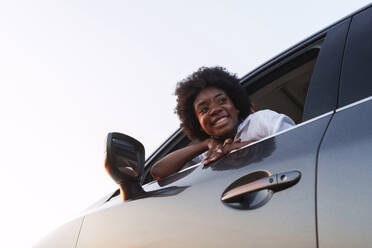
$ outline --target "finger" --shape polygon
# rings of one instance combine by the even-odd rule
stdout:
[[[227,144],[231,144],[233,141],[233,140],[229,138],[225,140],[223,144],[223,147],[227,145]]]
[[[209,163],[210,163],[210,158],[212,157],[207,157],[205,158],[200,162],[205,165]]]
[[[215,161],[225,156],[225,154],[222,149],[220,153],[213,154],[215,155],[212,157],[213,161]]]
[[[211,157],[207,159],[202,161],[202,164],[207,165],[211,163],[217,159],[213,156],[214,157]]]
[[[225,155],[221,150],[221,153],[216,153],[212,154],[209,158],[205,160],[204,164],[208,164],[213,162],[223,157]]]
[[[226,144],[223,148],[223,152],[224,154],[228,154],[231,150],[231,148],[233,144],[233,143],[229,144]]]
[[[216,150],[212,151],[214,150],[209,150],[205,156],[203,160],[204,163],[207,164],[211,162],[211,158],[214,157],[217,152]]]
[[[210,150],[212,154],[217,153],[221,153],[222,151],[223,146],[220,144],[216,145],[213,149]]]
[[[210,156],[206,156],[202,159],[201,163],[205,165],[206,164],[208,164],[211,157],[211,154],[208,155]]]
[[[209,163],[213,162],[217,160],[218,160],[219,156],[218,155],[214,155],[216,156],[211,157],[208,162]]]
[[[212,156],[215,151],[213,149],[209,149],[206,153],[204,159],[207,159]]]

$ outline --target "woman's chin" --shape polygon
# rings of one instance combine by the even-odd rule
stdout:
[[[216,130],[212,136],[218,137],[222,139],[230,138],[234,138],[235,135],[234,128],[226,128],[222,129]]]

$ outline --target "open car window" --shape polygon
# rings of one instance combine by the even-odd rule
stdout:
[[[308,89],[316,62],[323,40],[320,38],[302,49],[284,58],[280,61],[252,76],[243,78],[241,83],[245,87],[252,102],[255,111],[266,109],[270,109],[288,116],[293,119],[296,124],[301,123]],[[145,175],[143,182],[145,184],[153,180],[149,172],[151,167],[161,158],[167,154],[190,144],[191,142],[181,130],[177,130],[154,154],[150,156],[146,162]]]
[[[290,61],[286,65],[282,66],[291,69],[287,72],[281,68],[276,71],[258,80],[257,84],[252,85],[252,87],[247,87],[248,93],[256,111],[266,109],[270,109],[280,113],[286,114],[294,120],[296,124],[301,122],[304,109],[305,101],[311,77],[319,50],[318,48],[314,48],[300,57]],[[259,88],[257,87],[260,85],[264,85]]]

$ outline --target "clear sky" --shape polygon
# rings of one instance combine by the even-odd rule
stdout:
[[[0,190],[1,195],[0,228],[2,247],[28,247],[58,226],[117,188],[105,171],[103,165],[104,143],[107,132],[117,131],[128,134],[140,140],[145,146],[147,156],[178,127],[178,118],[173,112],[176,103],[173,94],[175,83],[202,66],[220,65],[242,76],[282,51],[368,3],[362,0],[344,1],[287,1],[224,1],[220,0],[210,1],[191,0],[185,1],[123,1],[68,0],[58,1],[42,0],[26,1],[14,0],[10,1],[2,0],[0,4],[0,140],[1,165]]]

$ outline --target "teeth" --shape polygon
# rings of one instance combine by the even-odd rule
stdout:
[[[228,117],[224,117],[220,119],[215,122],[215,124],[218,124],[224,122],[227,118]]]

